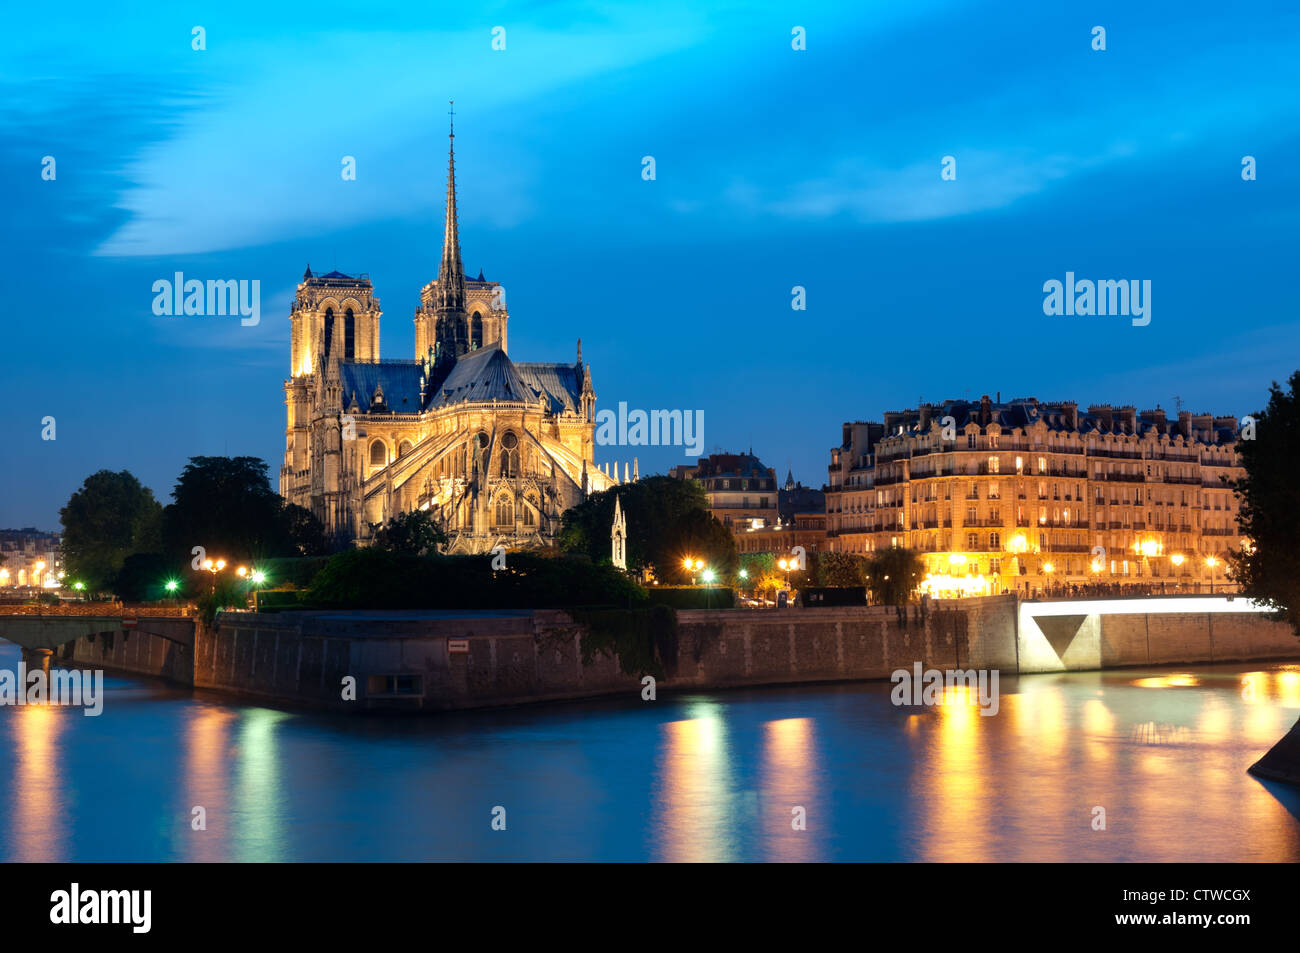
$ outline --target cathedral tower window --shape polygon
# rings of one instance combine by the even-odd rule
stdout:
[[[352,308],[348,308],[345,313],[344,328],[344,360],[349,362],[355,360],[355,320],[354,313]]]
[[[332,307],[326,310],[324,322],[324,354],[327,359],[331,355],[332,344],[334,317],[334,311]]]
[[[476,311],[472,315],[470,321],[470,345],[471,349],[477,349],[483,347],[483,323],[481,313]]]

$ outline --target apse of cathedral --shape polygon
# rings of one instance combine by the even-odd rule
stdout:
[[[291,377],[285,383],[287,418],[285,459],[280,478],[281,496],[314,512],[337,542],[366,545],[380,526],[398,513],[429,510],[449,537],[448,553],[487,553],[500,544],[509,549],[544,547],[555,543],[563,512],[590,493],[606,489],[618,480],[597,468],[594,459],[594,393],[589,365],[582,361],[580,340],[573,363],[516,363],[507,354],[508,314],[499,282],[465,277],[458,234],[453,127],[450,134],[445,227],[438,277],[423,287],[415,318],[416,355],[411,361],[380,359],[380,303],[367,275],[305,272],[291,308]]]

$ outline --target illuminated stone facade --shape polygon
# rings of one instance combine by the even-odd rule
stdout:
[[[827,497],[828,549],[865,554],[895,545],[924,553],[928,589],[936,594],[1034,592],[1049,588],[1109,584],[1175,589],[1225,587],[1225,554],[1240,548],[1236,494],[1227,483],[1243,475],[1235,448],[1237,420],[1182,412],[1170,420],[1162,410],[1137,412],[1133,407],[1093,406],[1082,412],[1075,403],[1044,403],[1032,398],[1001,402],[984,397],[979,402],[955,401],[886,414],[883,423],[844,423],[841,445],[831,450]]]
[[[563,512],[590,493],[611,487],[618,479],[596,468],[594,457],[594,394],[589,366],[582,361],[580,341],[574,363],[515,363],[506,354],[508,312],[498,282],[465,278],[460,253],[455,185],[454,150],[449,150],[446,220],[439,277],[424,286],[415,316],[415,360],[381,360],[379,342],[380,304],[366,275],[305,273],[291,308],[291,377],[284,383],[287,408],[286,449],[280,477],[281,496],[314,512],[337,542],[366,544],[378,527],[394,515],[419,509],[431,511],[450,539],[449,553],[484,553],[501,544],[511,549],[544,547],[554,542]]]

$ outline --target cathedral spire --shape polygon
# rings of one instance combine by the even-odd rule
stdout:
[[[459,242],[455,179],[454,150],[454,101],[452,101],[451,120],[449,135],[449,155],[444,240],[438,278],[438,311],[463,313],[465,304],[465,279]]]

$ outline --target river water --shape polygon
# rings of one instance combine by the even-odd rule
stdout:
[[[76,708],[0,706],[0,858],[7,861],[738,860],[1300,861],[1300,792],[1253,779],[1245,770],[1300,717],[1300,665],[1256,664],[1003,678],[998,714],[987,716],[957,692],[931,708],[894,707],[888,683],[714,692],[412,717],[328,715],[271,709],[131,678],[106,678],[103,714],[89,718]],[[0,642],[0,669],[17,670],[19,649]]]

